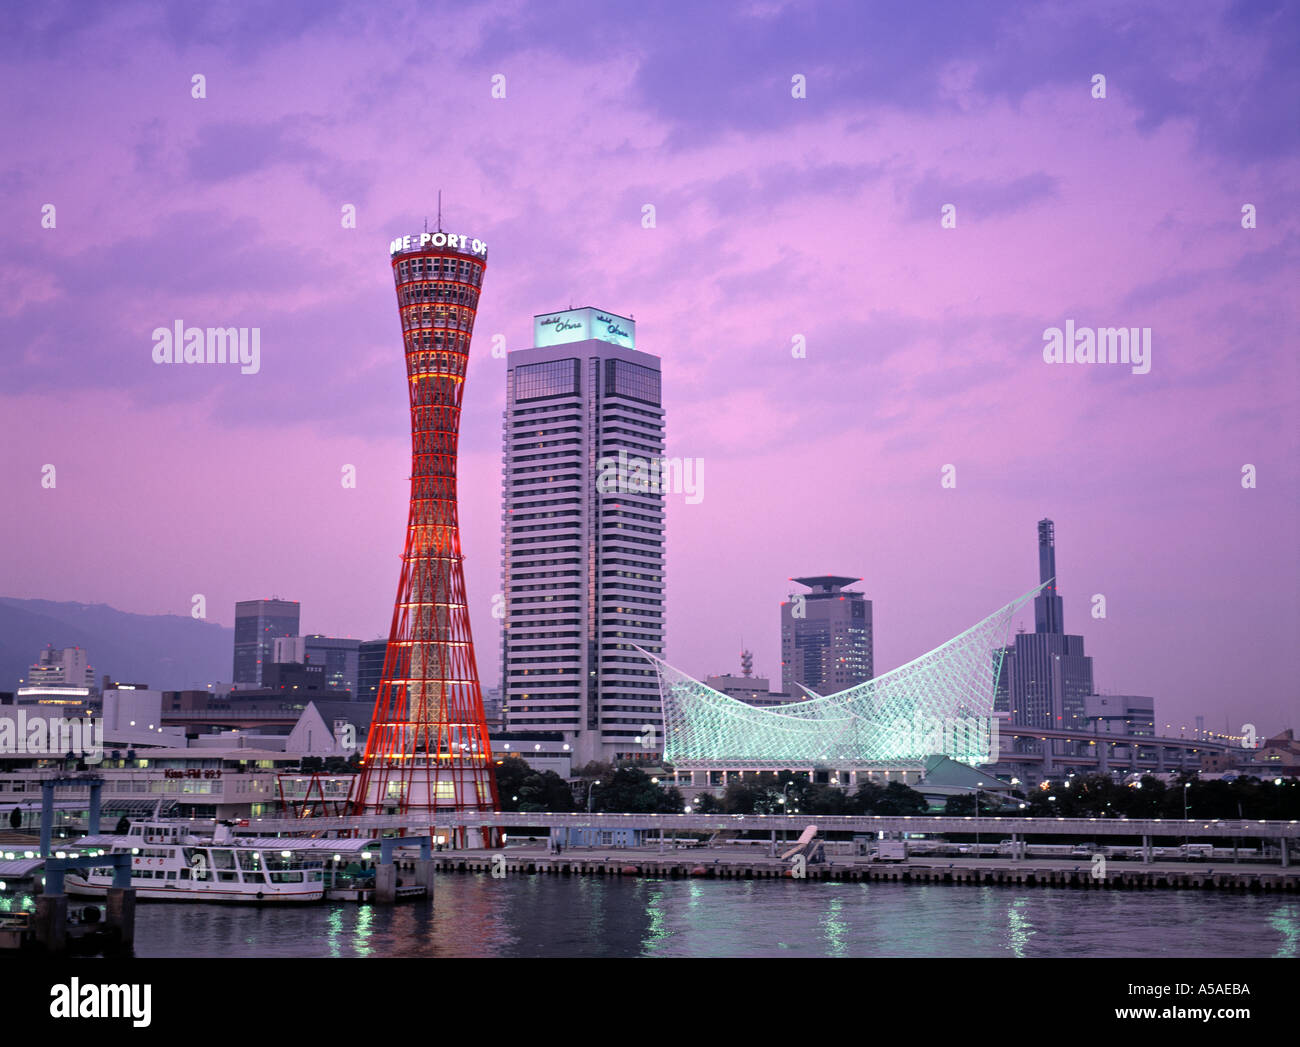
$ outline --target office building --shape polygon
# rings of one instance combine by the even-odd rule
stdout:
[[[592,307],[535,316],[533,347],[508,353],[504,423],[504,474],[502,686],[507,730],[562,732],[578,766],[592,759],[656,761],[662,744],[662,714],[654,671],[635,648],[659,654],[664,644],[664,499],[674,468],[680,481],[682,463],[664,459],[664,422],[659,358],[635,348],[635,321]]]
[[[843,588],[861,579],[827,575],[791,579],[809,589],[809,593],[793,594],[781,606],[782,648],[782,690],[789,694],[802,694],[802,687],[821,695],[839,691],[873,678],[872,604],[862,593]]]
[[[298,602],[273,598],[236,602],[233,677],[234,683],[261,686],[263,666],[274,661],[274,642],[277,637],[298,637],[300,606]]]
[[[387,638],[359,642],[358,653],[357,684],[354,693],[356,700],[369,703],[372,708],[378,695],[388,644]]]
[[[1013,725],[1081,730],[1087,727],[1087,698],[1094,694],[1092,660],[1084,654],[1084,637],[1064,633],[1062,600],[1058,593],[1053,521],[1044,518],[1037,524],[1040,585],[1044,586],[1034,600],[1035,631],[1016,633],[1013,645],[1004,649],[1002,671],[995,708],[1009,713]]]
[[[1093,694],[1085,698],[1085,723],[1098,733],[1155,736],[1154,699],[1146,696]]]
[[[346,690],[355,693],[358,680],[360,641],[356,639],[329,637],[318,634],[309,634],[304,639],[306,660],[309,664],[323,666],[327,689],[342,691]]]
[[[284,637],[276,637],[273,642],[272,662],[280,664],[305,664],[307,660],[306,647],[306,638],[298,636],[288,636]]]

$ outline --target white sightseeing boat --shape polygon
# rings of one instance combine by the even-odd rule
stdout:
[[[259,904],[321,901],[325,890],[323,863],[320,859],[303,858],[290,851],[254,846],[242,846],[221,828],[211,839],[193,836],[188,826],[151,821],[131,826],[126,834],[89,841],[101,853],[132,854],[131,884],[140,900],[223,901]],[[69,871],[65,874],[65,890],[69,895],[103,897],[112,885],[113,873],[111,866]]]

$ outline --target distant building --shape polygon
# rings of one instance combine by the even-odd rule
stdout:
[[[1054,523],[1044,518],[1037,524],[1040,583],[1050,583],[1034,598],[1035,631],[1017,633],[1012,646],[1003,649],[1002,675],[995,699],[995,710],[1009,712],[1012,725],[1081,730],[1087,728],[1087,698],[1094,693],[1092,659],[1084,655],[1084,637],[1064,633],[1062,600],[1058,593],[1054,544]]]
[[[99,697],[91,688],[82,686],[69,686],[57,684],[35,684],[37,685],[19,687],[16,693],[16,704],[21,705],[62,706],[79,707],[87,713],[91,712],[99,703]]]
[[[294,663],[271,663],[263,667],[263,686],[258,689],[242,689],[231,693],[231,699],[239,700],[271,694],[291,692],[325,692],[329,689],[327,685],[325,667],[321,665]]]
[[[782,705],[805,700],[807,696],[801,692],[798,696],[771,691],[768,678],[736,676],[729,674],[706,676],[706,685],[730,697],[754,706],[769,706]]]
[[[306,638],[295,636],[286,636],[273,639],[272,656],[271,662],[281,664],[303,664],[307,663]]]
[[[26,680],[27,687],[42,687],[51,686],[85,688],[87,693],[96,692],[95,673],[88,661],[88,653],[79,647],[56,649],[49,644],[40,654],[37,662],[30,666]]]
[[[509,759],[516,758],[524,760],[532,769],[540,773],[549,770],[564,778],[572,777],[572,748],[562,732],[530,732],[493,730],[489,737],[494,760],[499,764]]]
[[[1126,695],[1090,695],[1085,698],[1085,725],[1096,729],[1100,733],[1155,736],[1154,699],[1150,697]]]
[[[1300,769],[1300,742],[1296,741],[1293,729],[1288,729],[1266,740],[1259,748],[1253,752],[1253,759],[1247,764],[1241,765],[1247,770],[1265,776],[1274,771],[1294,776]]]
[[[487,689],[482,692],[485,719],[490,731],[496,731],[504,729],[504,710],[502,687],[498,686],[493,688]]]
[[[310,634],[304,638],[306,661],[310,664],[324,666],[326,687],[332,690],[346,690],[355,693],[358,683],[360,639],[327,637],[319,634]]]
[[[299,633],[300,606],[299,602],[276,599],[237,601],[235,618],[233,679],[236,684],[262,685],[263,667],[274,662],[274,640],[278,637],[297,637]]]
[[[781,606],[782,646],[782,691],[792,695],[802,694],[801,685],[821,695],[835,693],[873,678],[872,603],[861,593],[843,588],[861,579],[826,575],[791,579],[812,591],[802,594],[792,594]]]
[[[786,704],[792,701],[803,700],[806,696],[801,693],[798,697],[785,693],[771,691],[769,678],[753,676],[753,653],[745,649],[741,655],[742,671],[740,676],[729,674],[712,675],[706,678],[705,682],[708,687],[745,703],[757,706],[766,706]]]
[[[360,642],[358,649],[357,687],[354,694],[357,701],[368,703],[372,709],[378,697],[378,690],[381,683],[385,657],[388,643],[387,638]]]

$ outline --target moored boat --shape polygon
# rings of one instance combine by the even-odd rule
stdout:
[[[191,835],[189,826],[157,822],[145,822],[131,826],[126,834],[113,837],[95,850],[102,854],[132,854],[131,883],[139,900],[220,901],[260,904],[314,902],[323,899],[325,887],[322,860],[297,856],[293,851],[240,845],[223,832],[209,839]],[[113,883],[112,867],[98,867],[86,870],[69,870],[65,875],[65,891],[70,895],[104,897]]]

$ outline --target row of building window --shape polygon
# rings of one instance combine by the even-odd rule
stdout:
[[[480,285],[483,268],[481,264],[467,260],[448,257],[426,257],[398,261],[397,276],[399,284],[412,280],[431,279],[444,279]]]
[[[404,306],[420,304],[427,302],[439,302],[476,307],[478,303],[478,292],[461,284],[437,283],[412,283],[399,286],[399,305]]]
[[[574,358],[559,360],[515,367],[513,373],[515,402],[524,402],[545,397],[577,394],[579,390],[580,373],[579,360]]]

